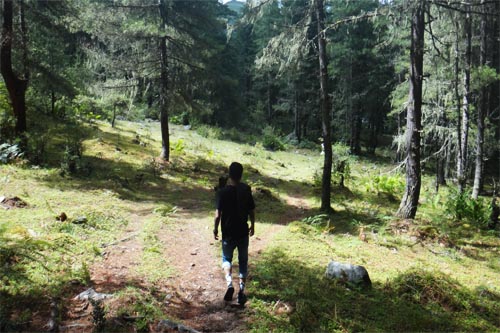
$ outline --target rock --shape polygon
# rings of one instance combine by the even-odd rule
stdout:
[[[167,319],[160,321],[157,326],[157,331],[160,332],[169,332],[174,331],[192,333],[198,333],[200,332],[189,327],[179,324]]]
[[[331,261],[328,265],[326,272],[326,277],[333,279],[337,279],[343,282],[352,284],[359,285],[370,288],[371,286],[371,281],[368,274],[367,270],[362,266],[355,265],[342,263],[334,261]]]
[[[113,295],[111,294],[98,293],[92,288],[90,288],[75,297],[74,300],[91,300],[98,301],[113,297]]]
[[[84,224],[88,222],[87,218],[85,216],[81,216],[79,217],[78,217],[72,221],[72,223],[77,224]]]
[[[24,208],[28,206],[28,204],[23,200],[16,196],[11,198],[2,197],[2,199],[0,202],[3,207],[7,209],[14,208]]]

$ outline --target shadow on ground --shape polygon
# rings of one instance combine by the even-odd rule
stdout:
[[[375,281],[372,289],[365,291],[334,282],[324,277],[324,269],[310,267],[300,261],[293,259],[281,250],[274,250],[264,254],[253,268],[253,277],[249,292],[256,319],[248,324],[257,331],[266,330],[313,332],[350,331],[383,331],[390,332],[413,331],[488,331],[498,329],[500,323],[497,315],[500,308],[499,295],[491,291],[480,293],[469,290],[447,276],[438,272],[431,273],[423,270],[415,270],[404,272],[394,279],[384,284]]]

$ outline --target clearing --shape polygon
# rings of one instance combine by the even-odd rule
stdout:
[[[92,332],[100,323],[105,331],[156,331],[160,320],[167,319],[199,331],[214,332],[273,331],[490,331],[499,330],[500,290],[498,275],[500,268],[498,232],[485,232],[474,226],[452,222],[442,209],[448,189],[441,190],[444,194],[434,195],[430,178],[425,179],[421,210],[417,222],[398,221],[393,216],[398,204],[400,174],[389,173],[393,166],[384,157],[353,160],[346,188],[334,188],[332,203],[336,213],[330,217],[319,214],[317,184],[322,158],[318,152],[294,149],[284,152],[269,152],[258,146],[202,137],[194,131],[172,126],[172,157],[170,163],[161,163],[155,158],[159,151],[159,127],[157,123],[140,124],[120,122],[117,128],[101,123],[89,127],[77,175],[69,176],[54,167],[39,168],[11,165],[0,165],[0,195],[23,200],[27,206],[2,209],[1,223],[23,223],[17,233],[29,233],[31,238],[63,244],[62,248],[41,256],[46,268],[33,265],[22,273],[32,281],[28,288],[18,281],[17,294],[3,311],[10,311],[7,328],[11,330],[46,330],[50,317],[60,318],[60,331]],[[218,179],[234,159],[245,166],[244,181],[252,186],[257,206],[256,235],[251,239],[248,289],[249,301],[243,309],[223,303],[224,281],[220,265],[220,243],[212,237],[214,189]],[[365,291],[328,281],[322,276],[330,259],[366,266],[373,282],[373,290]],[[104,309],[101,315],[96,307],[74,297],[88,288],[113,296],[103,301]],[[51,150],[64,150],[65,143],[56,139]],[[394,189],[380,186],[381,178],[395,183]],[[364,242],[357,237],[361,227],[368,234]],[[63,212],[69,217],[65,222],[55,219]],[[65,157],[55,154],[49,158],[55,161]]]

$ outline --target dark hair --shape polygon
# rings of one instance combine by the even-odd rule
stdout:
[[[240,181],[242,177],[243,171],[243,167],[240,163],[236,162],[233,162],[229,167],[229,176],[232,180],[236,181]]]

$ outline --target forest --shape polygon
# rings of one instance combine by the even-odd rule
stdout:
[[[331,332],[500,331],[500,0],[0,0],[0,331],[5,332]],[[243,182],[249,185],[255,202],[255,234],[250,237],[246,304],[223,301],[225,282],[220,263],[223,246],[212,232],[218,182],[235,160],[243,165]],[[336,278],[329,275],[331,262],[360,266],[369,274],[369,287],[351,280],[347,272]]]

